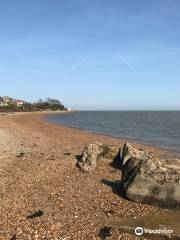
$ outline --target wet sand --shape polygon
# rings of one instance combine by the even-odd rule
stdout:
[[[109,137],[76,129],[64,127],[46,122],[43,118],[45,114],[39,113],[32,113],[26,114],[0,115],[0,240],[13,239],[46,239],[50,240],[69,239],[75,240],[94,239],[105,239],[106,235],[111,235],[108,239],[114,239],[133,240],[140,239],[135,234],[123,233],[117,227],[113,228],[110,234],[102,230],[105,226],[104,219],[120,218],[125,217],[151,216],[157,214],[167,214],[168,210],[143,204],[134,203],[123,198],[118,188],[118,182],[121,176],[121,172],[117,169],[113,168],[108,161],[102,161],[98,163],[98,167],[94,172],[83,174],[76,166],[76,160],[81,154],[83,149],[87,144],[95,141],[112,144],[123,144],[125,141]],[[140,146],[146,149],[164,157],[171,156],[167,151],[146,146]]]

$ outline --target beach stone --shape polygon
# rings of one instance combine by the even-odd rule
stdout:
[[[87,146],[86,146],[84,150],[81,158],[78,162],[77,164],[81,171],[85,172],[89,172],[95,169],[97,165],[97,161],[104,159],[107,159],[112,160],[117,157],[117,156],[120,152],[120,148],[119,145],[106,145],[101,143],[95,142],[96,143],[91,143]]]
[[[121,159],[122,173],[123,178],[125,178],[133,171],[138,170],[138,168],[142,161],[147,160],[145,159],[150,159],[155,158],[155,155],[146,151],[141,149],[137,149],[136,147],[129,143],[125,143],[120,154]]]
[[[122,156],[123,164],[124,164],[131,158],[136,158],[140,160],[144,160],[146,159],[154,156],[151,152],[151,154],[146,151],[142,150],[143,149],[138,149],[131,144],[127,143],[125,143],[123,149],[121,156]]]
[[[136,202],[142,202],[151,204],[155,204],[161,206],[175,208],[180,207],[180,160],[176,159],[167,161],[160,159],[156,156],[149,153],[144,153],[133,146],[125,144],[124,149],[122,162],[124,163],[122,171],[123,172],[122,177],[123,186],[126,196],[130,199]]]

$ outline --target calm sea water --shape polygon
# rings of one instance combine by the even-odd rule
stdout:
[[[50,115],[47,117],[49,121],[67,126],[84,129],[92,132],[96,132],[116,137],[134,140],[140,143],[147,144],[168,149],[173,150],[180,152],[180,111],[155,111],[151,112],[135,111],[81,111],[65,114],[58,114]]]

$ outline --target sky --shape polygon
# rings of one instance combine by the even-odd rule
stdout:
[[[66,106],[74,109],[93,110],[180,110],[180,0],[174,0],[66,0],[33,0],[29,1],[19,0],[0,0],[0,95],[6,95],[34,102],[40,98],[52,97],[61,100]]]

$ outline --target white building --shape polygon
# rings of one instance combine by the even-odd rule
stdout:
[[[10,105],[6,102],[0,102],[0,106],[3,107]]]
[[[24,101],[20,100],[15,100],[15,103],[18,107],[22,107],[24,105]]]

